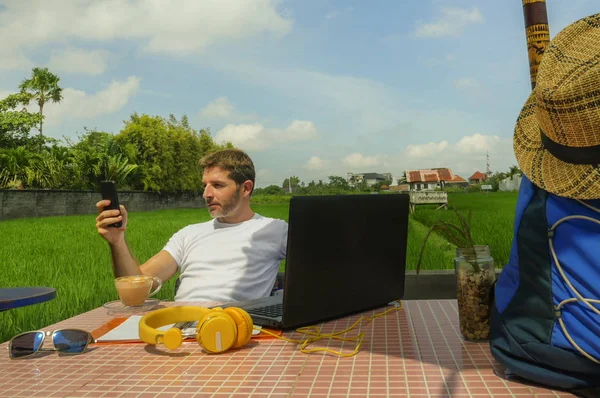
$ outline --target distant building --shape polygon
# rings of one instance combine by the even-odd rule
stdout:
[[[393,182],[393,177],[391,173],[347,173],[347,180],[350,186],[355,186],[360,184],[364,181],[369,187],[379,182],[388,180]]]
[[[405,170],[406,182],[409,186],[411,190],[434,190],[438,188],[443,188],[448,183],[454,180],[455,177],[450,168],[433,168],[433,169]]]
[[[405,191],[409,191],[410,189],[410,188],[409,184],[401,184],[397,185],[394,185],[389,187],[389,190],[392,191],[400,191],[398,192]]]
[[[469,178],[469,182],[472,184],[478,184],[484,182],[488,178],[486,174],[485,174],[481,172],[477,171]]]
[[[451,187],[449,186],[456,187],[467,187],[469,184],[467,180],[458,175],[454,175],[454,178],[450,181],[446,182],[446,186]]]

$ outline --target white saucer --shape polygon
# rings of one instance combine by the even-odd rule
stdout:
[[[125,306],[121,301],[117,300],[105,303],[103,307],[109,310],[114,311],[127,313],[134,312],[139,312],[148,311],[153,309],[157,307],[160,301],[159,299],[150,298],[145,300],[144,304],[140,306],[130,307],[132,306]]]

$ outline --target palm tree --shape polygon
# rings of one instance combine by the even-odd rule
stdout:
[[[522,171],[521,170],[518,166],[514,165],[510,167],[508,174],[508,176],[512,176],[511,177],[516,174],[522,175]]]
[[[58,85],[60,78],[56,75],[52,73],[46,68],[40,68],[36,67],[32,69],[31,78],[23,80],[19,87],[22,93],[26,93],[27,92],[33,95],[33,98],[39,106],[40,110],[39,112],[41,117],[39,129],[41,138],[42,134],[43,119],[43,106],[49,101],[57,103],[63,99],[62,92],[62,88]]]

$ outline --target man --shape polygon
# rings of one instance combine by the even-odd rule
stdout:
[[[260,216],[250,208],[250,199],[255,183],[255,170],[252,160],[242,150],[227,149],[210,154],[202,159],[200,165],[203,169],[204,198],[213,220],[184,227],[173,235],[163,249],[142,265],[132,256],[125,239],[127,224],[127,212],[124,206],[120,205],[120,210],[103,210],[111,201],[101,200],[96,205],[100,212],[96,220],[97,232],[108,242],[112,255],[113,270],[115,277],[141,274],[159,277],[163,281],[168,281],[179,269],[180,273],[180,284],[175,297],[175,301],[242,301],[268,296],[274,284],[280,262],[286,257],[287,241],[287,225],[286,221]],[[107,227],[118,221],[122,221],[122,228]]]

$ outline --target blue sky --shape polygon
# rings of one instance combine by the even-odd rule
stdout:
[[[117,133],[133,111],[162,116],[187,114],[195,128],[210,128],[215,141],[229,140],[252,155],[258,172],[257,186],[280,184],[286,176],[296,175],[305,182],[353,172],[390,172],[399,178],[403,170],[413,168],[448,167],[465,178],[486,167],[486,151],[490,156],[491,169],[503,171],[516,163],[511,147],[515,120],[530,91],[529,72],[521,1],[427,0],[422,1],[240,0],[184,0],[165,2],[146,0],[108,0],[100,2],[73,0],[0,1],[0,53],[0,97],[13,92],[34,66],[46,66],[60,76],[65,98],[61,103],[47,106],[46,135],[75,138],[86,127]],[[593,0],[547,0],[551,37],[573,21],[596,12]]]

